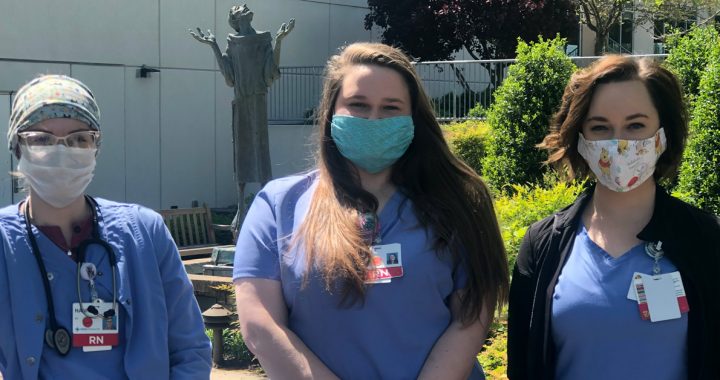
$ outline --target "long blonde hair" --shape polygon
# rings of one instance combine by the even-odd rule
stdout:
[[[347,69],[356,65],[376,65],[392,69],[401,75],[409,89],[415,132],[414,139],[407,151],[393,166],[391,180],[413,203],[415,212],[423,227],[433,229],[437,237],[432,246],[439,253],[449,249],[458,265],[463,265],[468,275],[468,283],[461,301],[462,320],[469,322],[479,318],[484,306],[493,307],[507,298],[509,278],[504,247],[488,190],[476,173],[451,153],[444,139],[428,98],[410,61],[402,52],[390,46],[374,43],[356,43],[348,46],[338,55],[331,57],[326,68],[324,86],[317,114],[319,149],[317,153],[318,184],[311,201],[309,210],[294,239],[305,252],[308,266],[319,269],[328,290],[340,289],[344,301],[362,300],[365,293],[365,279],[372,256],[371,250],[358,224],[358,212],[377,212],[378,200],[361,187],[357,171],[339,152],[331,136],[330,127],[336,101]]]

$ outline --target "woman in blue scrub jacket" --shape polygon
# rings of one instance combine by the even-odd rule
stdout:
[[[383,44],[358,43],[350,45],[329,61],[317,121],[319,138],[316,171],[272,181],[257,195],[247,215],[238,238],[234,270],[240,325],[246,342],[271,378],[288,379],[438,379],[476,379],[484,377],[475,356],[481,350],[496,304],[504,302],[508,284],[508,270],[502,241],[489,192],[475,172],[451,154],[419,79],[409,59],[398,50]]]
[[[137,205],[118,203],[86,195],[85,191],[92,178],[101,141],[99,112],[94,96],[84,84],[68,76],[48,75],[33,79],[17,92],[13,102],[8,134],[9,150],[18,160],[16,173],[28,191],[28,196],[18,204],[0,209],[0,306],[0,371],[6,379],[208,379],[211,366],[209,341],[205,334],[201,314],[176,247],[161,218],[157,213]]]

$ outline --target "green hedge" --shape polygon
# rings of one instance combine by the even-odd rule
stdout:
[[[525,186],[514,185],[514,195],[501,195],[495,199],[495,208],[508,255],[508,265],[512,268],[515,263],[520,244],[529,226],[533,223],[553,214],[573,202],[583,189],[582,185],[578,183],[566,183],[560,182],[553,175],[546,175],[543,181],[545,185]],[[491,326],[486,343],[482,352],[478,355],[478,359],[484,370],[488,379],[506,379],[507,353],[507,308],[498,312],[498,318]]]
[[[682,194],[684,199],[697,206],[715,214],[720,214],[720,46],[716,45],[713,53],[699,83],[697,96],[691,116],[690,129],[690,136],[681,167],[677,191]]]
[[[487,110],[484,108],[482,104],[478,102],[474,107],[469,110],[467,116],[471,118],[479,118],[483,119],[486,118],[487,114]]]
[[[492,324],[482,351],[477,358],[483,369],[488,380],[494,380],[507,379],[506,373],[507,371],[507,306],[499,312],[497,318]]]
[[[448,144],[455,155],[457,156],[478,173],[482,172],[481,162],[485,154],[485,141],[489,132],[489,128],[485,122],[478,120],[469,120],[464,122],[451,124],[443,126],[443,131]]]
[[[522,239],[530,225],[552,214],[573,202],[583,189],[582,183],[568,183],[557,181],[550,176],[546,176],[546,185],[523,186],[513,185],[514,194],[501,196],[495,199],[495,209],[508,257],[508,263],[511,269],[514,265]]]
[[[711,27],[694,27],[686,34],[676,34],[667,38],[667,46],[670,52],[664,64],[677,75],[682,84],[686,98],[688,102],[688,106],[692,109],[695,98],[698,96],[701,78],[713,54],[713,50],[720,44],[720,35],[716,29]]]
[[[516,63],[510,66],[507,77],[495,93],[495,101],[488,112],[487,121],[491,129],[486,147],[487,153],[482,162],[483,176],[494,189],[510,189],[506,184],[533,184],[541,182],[545,169],[541,163],[548,157],[546,153],[537,149],[535,145],[541,142],[548,131],[548,126],[552,115],[559,106],[564,88],[576,67],[564,52],[565,40],[558,37],[551,40],[541,40],[528,44],[519,40],[517,51]]]

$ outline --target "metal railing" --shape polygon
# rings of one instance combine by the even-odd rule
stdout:
[[[423,82],[426,91],[432,100],[438,120],[442,121],[476,119],[484,119],[484,110],[488,109],[492,102],[494,90],[499,87],[507,75],[509,66],[515,63],[514,59],[496,60],[436,61],[415,63],[415,67]],[[271,124],[294,124],[313,123],[312,117],[319,100],[323,78],[323,66],[309,66],[307,67],[281,67],[281,77],[270,89],[268,101],[268,119]],[[577,67],[584,67],[601,57],[570,57]],[[635,57],[653,57],[663,60],[667,54],[635,55]],[[477,112],[469,112],[477,106]]]
[[[303,66],[301,67],[280,67],[281,77],[273,83],[268,94],[268,120],[270,124],[300,124],[312,122],[313,113],[318,103],[322,87],[324,66]]]
[[[608,38],[608,52],[612,53],[621,54],[632,54],[632,43],[622,43],[609,37]]]
[[[499,59],[501,60],[463,61],[444,61],[420,62],[415,65],[416,70],[422,79],[427,93],[432,100],[438,120],[446,120],[480,118],[484,118],[484,110],[491,104],[493,90],[498,87],[506,76],[508,67],[514,63],[515,59]],[[479,104],[478,112],[469,112]]]

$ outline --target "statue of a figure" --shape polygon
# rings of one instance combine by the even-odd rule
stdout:
[[[271,172],[267,118],[267,104],[266,95],[269,87],[280,75],[279,66],[281,42],[293,30],[295,21],[291,19],[287,24],[283,23],[277,33],[273,44],[270,31],[256,32],[251,25],[254,13],[245,5],[232,7],[229,13],[228,22],[237,33],[228,35],[226,52],[222,54],[211,30],[204,34],[199,27],[196,33],[191,30],[190,34],[198,41],[209,45],[212,49],[226,83],[234,88],[232,132],[233,136],[234,170],[238,193],[238,210],[232,225],[234,237],[239,229],[244,209],[244,189],[246,183],[259,182],[263,185],[271,179]]]

